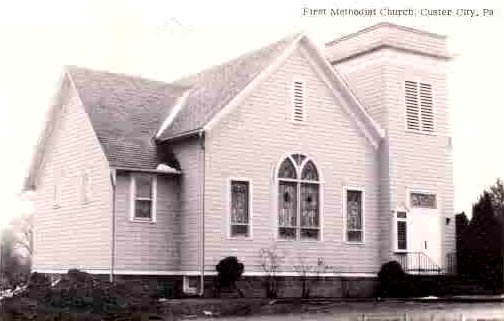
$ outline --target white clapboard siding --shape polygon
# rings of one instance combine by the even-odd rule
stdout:
[[[443,255],[455,250],[455,228],[453,223],[447,226],[443,220],[447,217],[453,217],[453,169],[450,142],[449,113],[446,98],[446,62],[441,59],[404,52],[398,52],[391,49],[384,49],[348,60],[336,65],[336,69],[342,74],[373,117],[387,130],[387,138],[382,144],[381,152],[382,166],[380,171],[382,208],[383,213],[388,213],[406,204],[407,196],[407,188],[420,188],[437,193],[443,234]],[[393,221],[391,219],[381,230],[386,231],[382,250],[389,253],[392,247],[390,238]],[[373,91],[374,87],[384,89],[383,94]]]
[[[380,266],[379,249],[379,226],[383,216],[379,215],[378,155],[359,129],[351,116],[347,114],[314,69],[303,52],[298,49],[236,109],[224,117],[206,136],[205,203],[205,261],[207,270],[213,270],[220,259],[233,254],[244,262],[246,271],[261,272],[260,249],[275,246],[282,261],[280,270],[292,272],[295,265],[304,263],[316,265],[319,258],[339,272],[377,272]],[[287,153],[305,153],[314,159],[322,179],[322,241],[276,241],[276,223],[278,219],[275,204],[275,167]],[[229,192],[226,187],[229,178],[250,179],[252,194],[252,239],[228,239]],[[343,217],[343,190],[345,186],[359,187],[365,190],[365,245],[350,245],[344,242]],[[302,79],[304,86],[304,122],[292,122],[291,84],[293,79]]]
[[[33,270],[65,270],[71,268],[106,271],[110,268],[111,248],[111,191],[110,174],[108,162],[94,133],[90,122],[72,86],[65,80],[62,88],[64,110],[54,123],[55,128],[46,145],[46,152],[42,167],[40,168],[35,200],[34,233],[34,255]],[[83,200],[82,180],[84,174],[88,175],[91,192],[87,200]],[[54,204],[55,181],[58,176],[57,184],[58,203]]]

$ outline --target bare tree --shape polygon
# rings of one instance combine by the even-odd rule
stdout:
[[[310,293],[312,286],[320,280],[320,274],[326,271],[327,267],[325,263],[323,258],[318,258],[317,263],[313,264],[307,263],[304,258],[298,256],[299,264],[294,266],[295,271],[300,275],[302,284],[302,289],[301,298],[310,298]]]
[[[33,215],[25,215],[14,218],[10,223],[11,229],[13,233],[14,239],[14,244],[15,248],[22,251],[27,253],[30,257],[33,253]]]
[[[31,258],[33,249],[32,224],[32,215],[23,215],[14,218],[7,227],[1,231],[0,258],[0,275],[3,283],[7,283],[13,286],[27,281],[31,267]]]
[[[277,253],[275,247],[269,248],[263,248],[260,250],[261,262],[261,266],[263,270],[267,276],[266,292],[268,298],[273,299],[277,298],[278,292],[277,282],[276,275],[280,266],[280,258]]]

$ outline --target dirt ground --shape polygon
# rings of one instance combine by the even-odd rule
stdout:
[[[441,320],[445,321],[452,320],[463,321],[504,320],[504,302],[470,303],[430,302],[418,302],[390,301],[388,302],[346,302],[342,303],[330,302],[315,304],[303,304],[297,307],[291,307],[293,311],[287,312],[270,314],[266,306],[262,313],[245,316],[219,316],[208,313],[203,317],[196,318],[190,315],[181,315],[182,319],[205,320],[244,320],[257,321],[261,320],[282,321],[306,320],[329,321],[376,321],[380,320],[397,321],[432,321]]]

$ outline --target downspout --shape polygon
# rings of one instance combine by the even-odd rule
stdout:
[[[111,177],[112,195],[112,211],[111,237],[111,254],[110,271],[109,280],[111,283],[114,281],[115,247],[115,241],[116,207],[116,182],[117,174],[116,169],[111,169],[111,174],[110,172]]]
[[[202,178],[200,195],[201,199],[200,198],[201,206],[201,223],[200,221],[201,227],[201,269],[200,274],[201,272],[200,283],[200,292],[199,294],[202,298],[204,295],[204,288],[205,266],[205,216],[204,218],[205,212],[205,169],[206,165],[205,160],[205,151],[204,130],[200,130],[198,134],[198,141],[201,148],[202,156],[202,164],[203,164],[201,172],[201,176]],[[197,155],[200,155],[199,151]]]

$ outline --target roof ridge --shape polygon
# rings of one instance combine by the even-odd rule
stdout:
[[[177,79],[172,82],[174,84],[180,84],[190,80],[207,73],[218,70],[224,66],[233,64],[233,63],[245,58],[261,52],[269,48],[272,48],[279,45],[284,42],[286,44],[294,41],[304,33],[302,32],[297,32],[295,33],[291,33],[278,40],[270,42],[261,46],[258,48],[247,51],[239,55],[221,62],[209,66],[197,72],[192,73],[181,77]]]
[[[179,85],[192,86],[190,93],[174,119],[169,123],[164,132],[157,136],[160,141],[175,137],[184,132],[203,128],[217,112],[223,108],[262,73],[268,66],[303,37],[305,33],[295,33],[257,49],[245,53],[233,59],[228,60],[220,64],[212,66],[197,73],[182,78],[174,82]]]
[[[148,78],[147,77],[119,72],[111,72],[111,71],[79,66],[75,65],[66,65],[62,68],[64,68],[65,73],[69,73],[71,77],[73,71],[82,72],[86,72],[105,75],[118,78],[122,78],[130,80],[139,81],[168,86],[170,86],[181,89],[189,89],[189,86],[185,86],[171,82]]]
[[[351,33],[345,34],[337,38],[327,42],[323,45],[326,47],[334,45],[351,38],[357,37],[361,34],[368,32],[381,27],[389,27],[402,30],[416,33],[433,37],[441,39],[445,39],[446,35],[439,34],[427,31],[422,29],[406,26],[384,21],[372,25]]]

